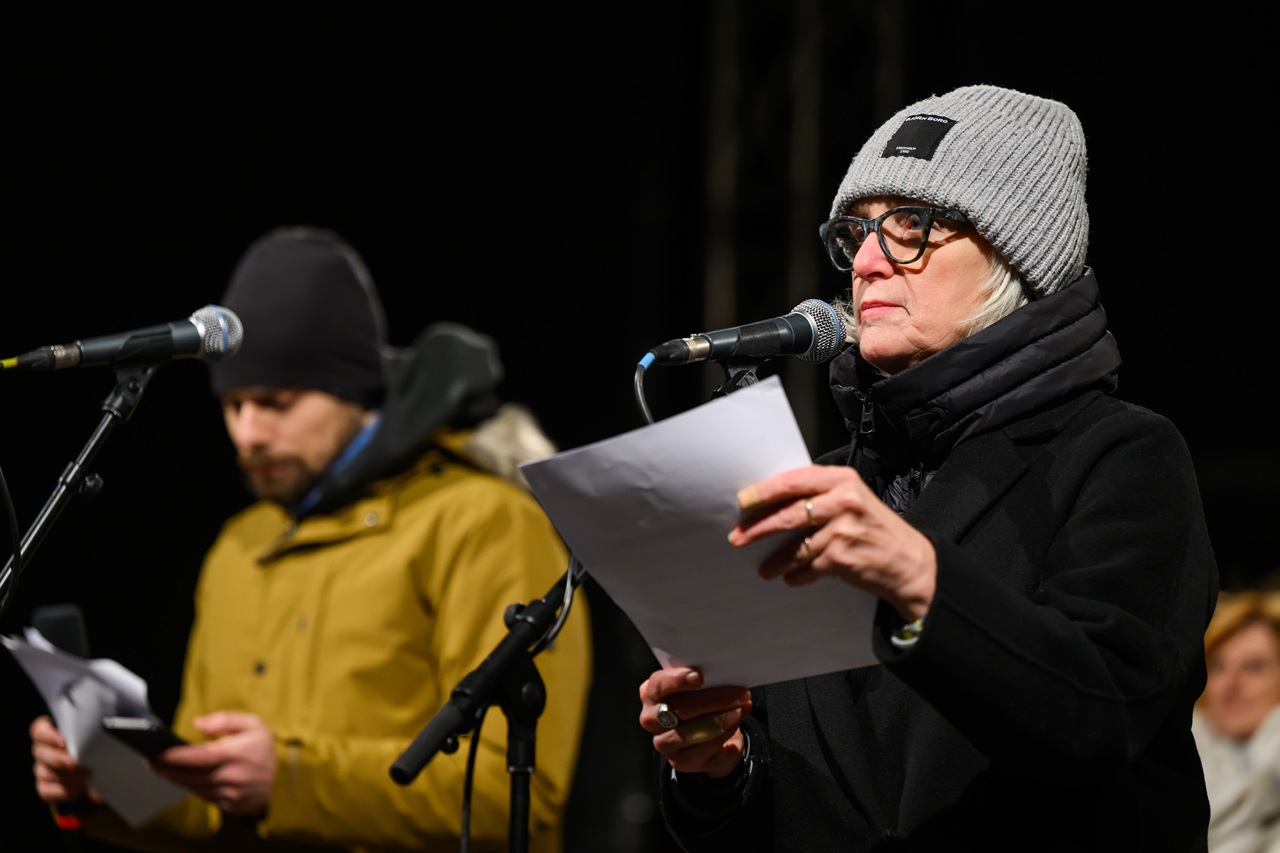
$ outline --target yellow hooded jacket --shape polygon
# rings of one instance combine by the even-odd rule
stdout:
[[[544,513],[526,492],[435,447],[404,473],[376,482],[369,494],[329,514],[306,517],[298,524],[276,504],[256,503],[228,521],[207,557],[196,589],[195,612],[174,729],[189,740],[201,739],[191,719],[218,709],[259,714],[276,734],[277,774],[267,813],[256,822],[225,816],[204,800],[189,796],[146,826],[147,849],[417,851],[457,851],[470,736],[455,753],[438,752],[408,786],[393,782],[389,770],[417,734],[449,700],[451,692],[509,633],[502,617],[509,604],[527,604],[546,595],[568,568],[568,554]],[[561,824],[577,758],[591,675],[589,615],[584,597],[578,594],[566,623],[553,644],[533,659],[546,687],[546,707],[537,722],[536,765],[530,783],[530,851],[540,853],[561,850]],[[507,719],[495,704],[482,720],[469,822],[473,851],[508,850],[511,777],[507,769]],[[106,810],[88,819],[92,834],[135,845],[144,841]]]

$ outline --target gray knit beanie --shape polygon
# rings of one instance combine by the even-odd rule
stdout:
[[[972,85],[922,100],[900,111],[876,130],[855,156],[832,203],[831,216],[843,215],[855,200],[882,195],[901,196],[964,212],[978,231],[1019,272],[1028,296],[1038,298],[1054,292],[1081,276],[1085,265],[1089,224],[1085,195],[1087,160],[1084,133],[1076,113],[1060,102],[990,85]]]
[[[273,230],[253,243],[238,262],[224,295],[222,304],[236,313],[245,328],[244,342],[235,357],[210,365],[213,394],[220,396],[230,390],[254,387],[316,389],[372,409],[381,403],[385,389],[382,354],[386,341],[384,310],[370,275],[358,253],[341,237],[330,230],[301,226],[287,226]]]

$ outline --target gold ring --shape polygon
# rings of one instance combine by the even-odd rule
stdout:
[[[687,744],[694,745],[720,737],[724,732],[715,714],[707,714],[682,723],[678,726],[678,731]]]
[[[813,508],[813,504],[812,500],[806,500],[804,505],[809,526],[814,526],[814,521],[812,512]]]
[[[804,556],[807,561],[812,561],[813,557],[811,546],[811,537],[805,537],[802,542],[802,547],[804,551]]]
[[[659,725],[666,729],[672,729],[678,727],[681,723],[680,719],[670,708],[666,703],[660,703],[657,707],[657,713],[656,718]]]

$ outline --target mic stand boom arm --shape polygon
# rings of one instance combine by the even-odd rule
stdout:
[[[9,584],[16,585],[29,556],[40,544],[71,498],[78,494],[92,496],[102,488],[102,480],[97,474],[88,474],[86,470],[115,426],[129,420],[137,406],[149,382],[160,362],[119,363],[116,370],[117,384],[101,406],[105,414],[78,457],[65,468],[53,492],[20,543],[15,543],[15,552],[0,571],[0,617],[7,610],[13,591]]]

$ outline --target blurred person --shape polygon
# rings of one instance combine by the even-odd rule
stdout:
[[[455,323],[430,324],[408,348],[387,347],[384,309],[364,261],[341,236],[320,228],[282,226],[253,243],[237,264],[223,300],[247,330],[238,354],[211,366],[211,378],[246,485],[258,500],[226,522],[204,561],[195,591],[195,610],[173,729],[192,744],[170,748],[151,761],[154,771],[192,793],[135,832],[92,789],[92,768],[78,765],[47,715],[31,724],[36,787],[44,802],[99,804],[81,820],[89,835],[141,850],[459,850],[466,772],[473,732],[452,755],[442,749],[407,786],[392,781],[391,767],[464,680],[508,633],[503,611],[545,596],[569,567],[567,550],[520,478],[516,464],[555,451],[530,411],[497,395],[502,371],[494,341]],[[589,613],[581,597],[554,642],[534,659],[546,687],[546,707],[537,724],[536,766],[529,788],[530,850],[557,852],[586,710],[591,668]],[[495,704],[482,720],[469,815],[470,850],[508,850],[511,776],[508,772],[506,717]]]
[[[1204,637],[1208,675],[1205,689],[1196,706],[1193,727],[1204,768],[1210,805],[1208,840],[1211,853],[1275,853],[1280,850],[1280,591],[1247,590],[1223,594]]]
[[[808,465],[747,485],[737,495],[742,519],[728,534],[732,546],[777,542],[751,582],[774,581],[781,597],[791,585],[847,583],[878,598],[871,638],[877,665],[767,685],[708,685],[694,667],[654,671],[639,687],[640,719],[658,754],[657,794],[669,831],[687,851],[1204,851],[1209,811],[1204,779],[1191,731],[1192,706],[1205,685],[1203,637],[1217,595],[1218,575],[1188,446],[1168,418],[1115,397],[1121,358],[1102,306],[1099,281],[1087,263],[1086,140],[1078,115],[1058,101],[991,85],[973,85],[926,98],[901,110],[874,132],[853,158],[819,233],[833,264],[852,278],[837,307],[846,314],[848,344],[830,365],[830,385],[851,441]],[[1136,200],[1124,239],[1134,252],[1147,251],[1165,219]]]

